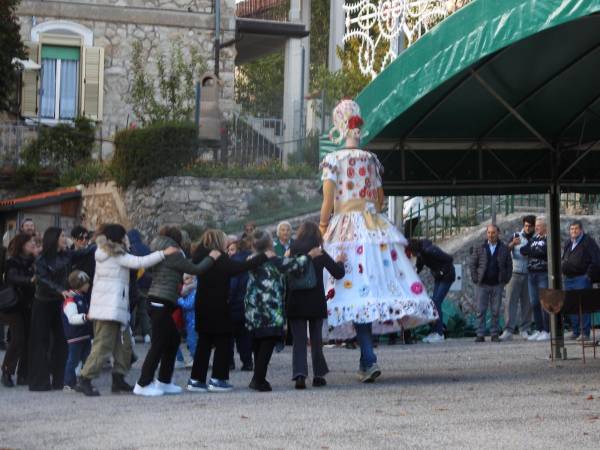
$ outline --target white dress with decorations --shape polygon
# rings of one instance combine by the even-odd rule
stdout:
[[[398,323],[405,329],[411,328],[437,320],[439,314],[405,253],[406,239],[384,215],[376,212],[377,191],[382,185],[382,167],[375,154],[359,149],[347,149],[334,152],[325,157],[321,165],[323,182],[330,180],[335,184],[334,212],[324,237],[324,248],[334,259],[343,252],[347,255],[345,278],[337,281],[326,272],[324,282],[326,296],[328,300],[328,323],[331,328],[347,329],[351,323],[391,322]]]

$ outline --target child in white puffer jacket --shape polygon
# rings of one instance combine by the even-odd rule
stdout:
[[[112,353],[114,364],[112,379],[112,393],[130,392],[134,389],[123,380],[131,365],[132,342],[129,325],[130,318],[129,307],[129,290],[130,270],[151,267],[161,262],[169,255],[180,251],[175,246],[140,257],[129,254],[127,250],[129,246],[125,228],[117,224],[110,224],[104,226],[96,241],[98,248],[95,255],[96,267],[88,317],[94,321],[94,338],[91,352],[81,372],[80,385],[82,393],[88,396],[98,396],[98,391],[91,385],[91,380],[99,375],[106,357]]]

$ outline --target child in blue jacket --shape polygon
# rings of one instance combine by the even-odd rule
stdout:
[[[195,328],[195,298],[197,286],[197,280],[196,276],[188,274],[183,274],[183,285],[181,289],[181,295],[177,303],[182,308],[186,330],[187,337],[186,340],[189,352],[192,356],[195,355],[197,341],[198,337]]]
[[[89,308],[89,297],[87,294],[90,287],[90,278],[84,271],[76,270],[69,275],[68,280],[71,289],[63,304],[63,326],[65,335],[68,345],[68,356],[66,364],[64,379],[64,391],[78,390],[75,370],[79,363],[84,364],[91,350],[91,341],[93,333],[92,324],[88,321],[87,316]]]

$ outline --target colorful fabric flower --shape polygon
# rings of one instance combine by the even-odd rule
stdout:
[[[348,280],[345,280],[343,284],[344,288],[349,289],[353,288],[352,287],[352,281]]]
[[[361,198],[365,198],[366,194],[366,190],[364,188],[359,191],[359,195]]]
[[[387,250],[388,246],[387,244],[383,243],[381,243],[380,246],[380,250],[383,251]]]
[[[354,168],[350,167],[347,170],[347,175],[349,178],[353,178],[355,176],[355,172]]]
[[[370,178],[365,178],[365,186],[366,188],[370,188],[371,184],[371,182]]]
[[[350,166],[354,166],[356,163],[356,159],[354,158],[350,158],[349,161],[348,160]]]
[[[390,265],[390,261],[388,259],[384,259],[383,262],[384,267],[389,267]]]
[[[364,177],[366,174],[366,168],[364,167],[360,167],[359,171],[359,175],[362,177]]]
[[[423,291],[423,286],[421,282],[414,282],[411,286],[411,290],[413,293],[418,295],[422,293]]]
[[[353,129],[360,128],[363,124],[364,123],[362,118],[358,115],[354,115],[349,118],[348,123],[348,129],[352,130]]]
[[[363,265],[359,263],[358,266],[359,274],[362,274],[364,271]]]
[[[353,190],[354,188],[354,183],[352,181],[348,181],[347,184],[347,189],[349,190]]]
[[[394,249],[392,249],[391,252],[391,257],[393,261],[396,261],[398,257],[398,254],[396,250]]]
[[[359,245],[361,246],[358,246],[356,250],[357,254],[362,255],[364,251],[364,249],[363,245]]]
[[[369,287],[367,286],[362,286],[359,291],[359,295],[362,297],[366,297],[369,293]]]
[[[335,295],[335,289],[331,288],[333,289],[330,289],[327,293],[326,297],[328,300],[333,298]]]

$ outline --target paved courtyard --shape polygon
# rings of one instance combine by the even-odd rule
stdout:
[[[256,393],[246,388],[251,374],[234,371],[231,379],[237,390],[228,394],[190,394],[150,399],[125,395],[111,396],[108,371],[96,383],[103,395],[96,399],[61,392],[31,393],[24,388],[0,389],[0,448],[77,449],[104,449],[199,448],[222,449],[262,448],[272,449],[411,448],[599,448],[600,442],[600,360],[590,360],[584,366],[579,358],[552,363],[547,360],[548,344],[519,341],[500,344],[474,344],[470,339],[450,340],[443,345],[380,346],[377,353],[384,374],[375,385],[358,384],[355,375],[359,350],[325,349],[331,371],[326,388],[295,391],[290,380],[291,353],[289,348],[274,356],[269,376],[274,388],[273,393]],[[176,381],[183,385],[188,375],[188,370],[177,370]],[[139,373],[139,361],[129,378],[132,382]],[[569,357],[580,357],[580,352],[571,346]],[[148,346],[138,345],[136,352],[143,356]]]

